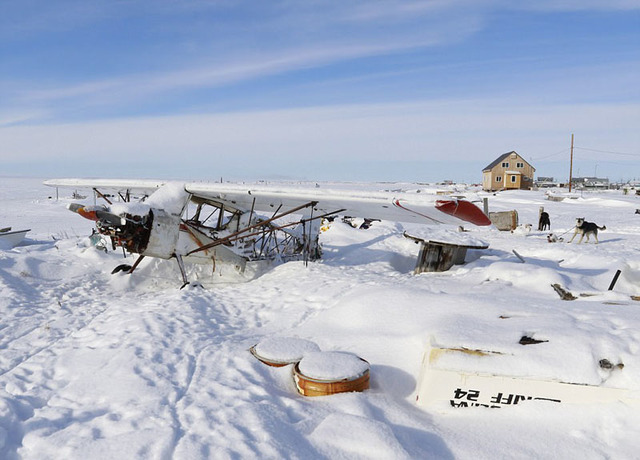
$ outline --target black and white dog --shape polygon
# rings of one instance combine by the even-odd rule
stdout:
[[[543,231],[547,229],[551,230],[550,229],[550,220],[549,215],[548,213],[544,211],[540,213],[538,228],[539,231]]]
[[[581,235],[578,243],[581,243],[586,234],[587,240],[588,243],[590,235],[594,236],[596,243],[598,243],[598,239],[597,235],[599,230],[606,230],[606,226],[599,227],[596,223],[588,222],[583,218],[576,218],[576,225],[574,234],[569,242],[570,244],[578,233]]]

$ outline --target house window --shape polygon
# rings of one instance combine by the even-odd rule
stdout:
[[[508,168],[509,167],[509,163],[507,162],[503,162],[501,166],[504,168]]]
[[[499,177],[496,177],[496,182],[500,182],[502,181],[502,177],[501,176],[497,176]]]
[[[522,168],[524,167],[524,163],[520,162],[517,163],[517,168]]]
[[[517,181],[516,177],[517,176],[514,175],[510,176],[511,180],[511,183],[516,183]]]

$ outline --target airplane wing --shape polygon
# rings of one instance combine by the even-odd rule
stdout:
[[[63,179],[52,179],[44,181],[44,185],[53,187],[83,189],[98,189],[102,191],[117,192],[125,193],[126,191],[137,194],[150,194],[170,181],[121,179],[84,179],[67,178]]]
[[[313,202],[313,210],[317,215],[336,212],[347,216],[415,223],[460,225],[466,222],[481,226],[491,225],[489,218],[475,205],[468,201],[449,197],[426,194],[395,192],[369,192],[274,185],[268,186],[249,186],[237,184],[224,184],[209,182],[187,182],[183,184],[185,191],[198,198],[213,201],[234,209],[266,212],[285,211]],[[91,188],[111,191],[150,194],[162,186],[173,181],[109,179],[53,179],[43,182],[47,186],[70,188]]]
[[[333,190],[321,188],[298,188],[273,186],[251,187],[227,184],[203,183],[187,183],[184,188],[195,196],[227,203],[233,207],[267,212],[279,209],[286,210],[312,202],[316,203],[313,207],[314,213],[321,214],[337,212],[342,215],[403,222],[434,224],[449,224],[458,225],[467,222],[480,226],[491,225],[489,218],[473,203],[458,199],[426,194],[391,192],[367,192],[340,190]]]

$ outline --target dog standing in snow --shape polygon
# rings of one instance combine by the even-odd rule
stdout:
[[[548,213],[543,211],[540,214],[538,226],[538,231],[550,230],[550,218]]]
[[[576,218],[576,225],[574,234],[569,242],[570,244],[578,233],[581,235],[578,244],[581,243],[586,234],[587,240],[585,241],[589,242],[590,235],[594,236],[596,244],[598,243],[598,239],[597,235],[599,230],[606,230],[606,226],[599,227],[596,223],[588,222],[583,218]]]

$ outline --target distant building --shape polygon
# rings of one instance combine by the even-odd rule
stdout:
[[[483,169],[483,190],[490,191],[509,189],[531,189],[534,185],[533,180],[535,169],[515,151],[511,151],[502,155],[495,160]]]
[[[572,179],[572,184],[575,188],[584,189],[610,189],[609,178],[585,177],[577,177]]]
[[[535,187],[541,188],[545,188],[558,187],[561,185],[555,181],[554,177],[548,177],[538,176],[534,183]]]

